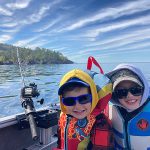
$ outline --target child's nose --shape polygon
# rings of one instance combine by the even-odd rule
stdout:
[[[79,103],[77,99],[75,107],[79,107],[77,108],[82,107],[82,104]]]
[[[133,96],[135,96],[129,91],[127,95],[127,98],[129,98]]]

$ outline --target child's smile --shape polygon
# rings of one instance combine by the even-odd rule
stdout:
[[[74,106],[66,106],[67,112],[69,114],[78,119],[82,119],[89,115],[90,113],[91,107],[91,103],[89,102],[85,104],[80,104],[77,100],[76,103]],[[76,90],[66,92],[64,97],[76,97],[81,95],[88,94],[88,88],[84,87],[80,88],[80,90],[76,89]]]
[[[142,94],[137,96],[134,95],[129,91],[126,97],[124,97],[118,98],[121,105],[128,109],[135,110],[133,109],[137,109],[140,105],[141,100],[142,98]],[[118,85],[116,89],[118,90],[119,89],[130,89],[131,87],[135,87],[138,85],[133,82],[129,81],[123,81],[119,84]]]

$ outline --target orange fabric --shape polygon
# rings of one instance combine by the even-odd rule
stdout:
[[[95,121],[95,117],[92,115],[91,115],[86,119],[88,120],[87,125],[83,128],[78,127],[77,122],[78,120],[76,118],[72,118],[69,123],[68,132],[68,137],[67,135],[68,141],[68,149],[71,150],[75,150],[73,149],[77,150],[78,145],[81,141],[90,136],[90,132],[92,128]],[[64,135],[66,123],[66,114],[62,114],[59,121],[59,126],[61,130],[61,147],[59,148],[64,148]]]

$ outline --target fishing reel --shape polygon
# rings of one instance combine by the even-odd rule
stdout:
[[[35,119],[37,115],[34,105],[32,98],[38,97],[40,94],[37,88],[37,85],[34,83],[30,83],[29,86],[26,86],[21,89],[21,99],[22,107],[24,108],[26,117],[27,117],[27,119],[29,122],[30,127],[33,140],[37,140],[38,138],[37,132]]]
[[[18,115],[17,118],[18,122],[18,126],[20,129],[24,129],[25,128],[30,127],[32,138],[33,140],[37,140],[39,137],[39,133],[36,131],[38,130],[37,127],[39,127],[43,129],[47,129],[50,127],[54,126],[58,124],[58,120],[59,112],[56,110],[50,110],[52,111],[46,110],[36,111],[35,106],[34,108],[34,103],[32,99],[39,96],[40,94],[35,83],[30,83],[29,86],[26,86],[21,89],[21,99],[22,107],[24,108],[25,112],[26,113],[22,115]],[[43,104],[44,100],[45,99],[42,99],[36,102],[40,102],[40,104]],[[42,130],[42,133],[45,134],[45,130]]]
[[[21,92],[21,96],[23,99],[30,98],[38,97],[40,94],[37,88],[37,85],[34,83],[30,83],[29,86],[26,86],[22,88]]]

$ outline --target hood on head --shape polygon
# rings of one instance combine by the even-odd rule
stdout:
[[[144,91],[142,99],[140,105],[141,107],[144,104],[147,99],[149,95],[149,87],[148,82],[145,77],[143,73],[142,74],[141,70],[136,67],[136,66],[128,64],[121,64],[117,66],[112,70],[114,71],[109,72],[106,74],[111,81],[112,81],[113,85],[113,91],[117,85],[122,81],[125,80],[129,80],[134,82],[143,87],[144,87]],[[121,106],[121,105],[117,99],[112,99],[111,102],[116,105]],[[130,109],[129,111],[131,111]]]
[[[122,70],[117,70],[119,71],[112,73],[114,74],[110,74],[107,76],[110,76],[111,80],[113,83],[113,90],[115,90],[115,89],[120,82],[125,81],[130,81],[134,82],[140,86],[143,87],[143,84],[141,80],[133,71],[126,69],[120,69]]]
[[[108,86],[107,84],[107,90],[103,88],[103,86],[101,82],[101,79],[97,80],[98,75],[100,75],[100,74],[90,71],[83,71],[79,69],[75,69],[70,71],[66,74],[65,74],[63,78],[61,79],[59,87],[59,91],[58,92],[60,100],[60,104],[62,112],[67,113],[66,110],[66,106],[61,102],[62,96],[62,89],[66,86],[67,86],[71,83],[77,83],[82,84],[86,86],[90,87],[92,98],[92,105],[91,112],[93,111],[97,104],[100,100],[103,97],[109,93],[111,93],[112,86],[111,82]]]
[[[70,86],[71,85],[82,85],[86,87],[90,87],[89,84],[88,84],[80,79],[75,77],[70,78],[67,82],[66,80],[66,84],[65,82],[62,86],[61,85],[58,91],[58,95],[62,95],[64,89]]]

